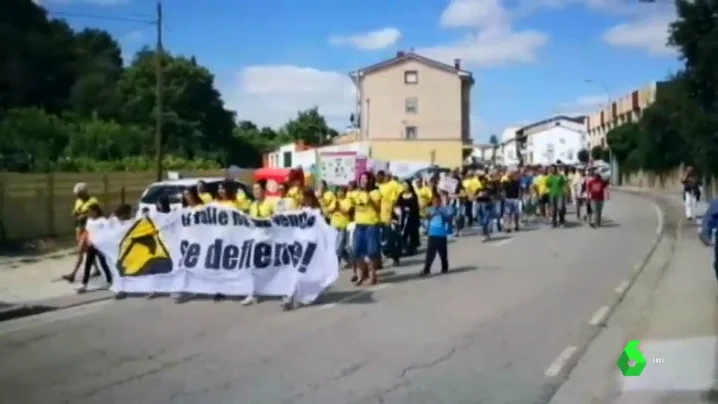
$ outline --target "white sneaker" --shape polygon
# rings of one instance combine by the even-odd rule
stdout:
[[[83,293],[87,292],[87,285],[81,285],[80,287],[76,288],[76,292],[79,294],[83,294]]]
[[[294,308],[294,299],[290,296],[286,296],[282,298],[282,303],[281,305],[282,309],[286,311],[291,310]]]
[[[255,296],[249,295],[248,294],[241,302],[241,304],[244,306],[249,306],[254,304],[257,303],[257,300]]]

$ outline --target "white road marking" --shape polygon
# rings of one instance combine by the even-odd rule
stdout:
[[[318,307],[322,310],[332,308],[340,304],[345,303],[352,300],[357,298],[363,294],[367,294],[368,293],[373,292],[393,286],[392,284],[383,283],[369,288],[364,290],[359,290],[335,302],[324,304]]]
[[[628,280],[623,280],[614,290],[614,292],[617,294],[622,294],[627,290],[630,285],[630,281]]]
[[[609,312],[610,308],[609,306],[602,306],[596,311],[592,317],[589,322],[590,325],[595,326],[596,326],[604,322]]]
[[[500,247],[505,245],[513,241],[513,238],[506,238],[508,239],[501,240],[491,244],[492,245],[496,247]]]
[[[566,364],[577,351],[579,349],[575,346],[569,346],[561,352],[557,358],[550,365],[545,372],[545,376],[551,378],[556,377],[561,371]]]
[[[0,323],[0,335],[8,334],[36,327],[83,316],[89,315],[97,312],[103,309],[105,305],[116,303],[113,299],[85,305],[78,306],[74,308],[62,309],[37,315],[21,318]]]
[[[661,233],[663,229],[664,225],[664,218],[663,213],[657,203],[653,204],[655,210],[658,217],[658,222],[656,230],[657,235]]]

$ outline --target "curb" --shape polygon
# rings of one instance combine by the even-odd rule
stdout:
[[[51,253],[40,255],[14,258],[0,259],[0,270],[5,269],[15,269],[24,264],[29,264],[52,260],[65,258],[76,254],[76,249],[70,248]]]
[[[3,309],[0,309],[0,322],[3,322],[60,310],[67,309],[113,299],[113,293],[106,291],[96,291],[85,294],[85,299],[76,300],[65,297],[50,299],[24,304],[20,304]],[[63,304],[61,300],[70,300],[70,302]]]
[[[628,284],[619,293],[615,293],[611,303],[607,305],[599,321],[594,324],[588,324],[587,332],[583,334],[583,338],[579,340],[577,344],[569,347],[570,351],[568,357],[564,358],[561,367],[552,375],[547,375],[552,381],[542,398],[544,403],[550,403],[561,387],[568,379],[574,369],[585,354],[594,340],[599,336],[606,324],[643,272],[662,240],[665,232],[665,222],[666,212],[659,206],[657,199],[662,197],[646,191],[622,189],[615,189],[615,192],[626,194],[649,200],[658,214],[658,223],[654,240],[644,258],[634,268],[627,280]]]

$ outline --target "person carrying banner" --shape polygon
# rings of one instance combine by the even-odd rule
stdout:
[[[83,231],[80,238],[80,251],[85,253],[84,267],[81,287],[77,288],[77,293],[82,293],[86,292],[92,270],[92,267],[96,259],[105,277],[108,287],[112,282],[112,275],[104,257],[92,244],[89,239],[89,235],[87,231]],[[85,224],[89,223],[96,220],[104,220],[103,215],[99,204],[93,204],[87,207]],[[78,254],[78,258],[76,262],[75,267],[72,273],[68,275],[64,275],[62,278],[70,283],[74,282],[74,278],[82,263],[83,254]]]
[[[274,211],[277,213],[288,212],[286,211],[296,210],[299,205],[299,203],[296,198],[290,195],[288,189],[292,189],[283,183],[278,185],[278,191],[279,197],[275,200]]]
[[[321,180],[318,185],[316,192],[316,196],[319,202],[321,207],[322,213],[326,218],[328,223],[330,223],[331,214],[328,208],[335,202],[336,197],[334,193],[329,190],[327,182],[325,180]]]
[[[241,207],[238,201],[237,196],[231,181],[224,181],[218,185],[217,192],[217,198],[216,202],[220,205],[230,207],[241,210]]]
[[[337,256],[341,266],[342,258],[348,265],[352,264],[348,246],[349,240],[349,235],[347,228],[351,220],[353,208],[352,200],[347,195],[347,191],[346,187],[339,187],[336,191],[336,197],[327,207],[327,211],[330,218],[330,225],[337,230],[337,239],[336,246]]]
[[[211,203],[214,199],[214,198],[211,193],[207,192],[207,189],[205,181],[199,180],[196,185],[198,193],[199,196],[204,204]]]
[[[196,186],[190,186],[183,191],[182,204],[183,207],[188,207],[194,209],[198,209],[205,205],[199,194]]]
[[[365,172],[360,176],[359,189],[354,199],[355,211],[355,228],[353,238],[353,256],[359,270],[359,276],[352,279],[358,286],[368,280],[373,284],[378,284],[377,269],[381,259],[380,230],[381,221],[380,220],[381,194],[376,188],[371,173]]]
[[[255,199],[249,206],[248,213],[251,217],[259,219],[269,219],[274,213],[274,204],[266,198],[266,189],[260,184],[256,182],[253,186],[253,195]]]

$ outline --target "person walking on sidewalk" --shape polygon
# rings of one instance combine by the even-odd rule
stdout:
[[[713,246],[713,267],[716,278],[718,281],[718,244],[713,239],[713,235],[718,229],[718,199],[713,199],[709,205],[702,219],[702,226],[700,234],[700,240],[707,246]]]
[[[686,218],[690,221],[694,218],[696,207],[696,203],[700,197],[700,184],[699,179],[692,166],[688,166],[682,180],[683,188],[683,200]]]
[[[449,201],[448,195],[443,191],[441,195],[434,195],[432,201],[432,206],[428,212],[428,235],[426,256],[423,269],[420,273],[420,276],[428,276],[431,272],[431,267],[438,254],[441,264],[441,273],[447,273],[449,268],[448,259],[448,237],[450,234],[449,224],[454,220],[454,208]]]

